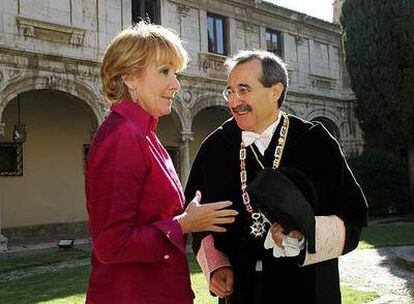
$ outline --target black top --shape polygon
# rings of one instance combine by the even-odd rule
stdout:
[[[202,203],[224,200],[233,201],[233,208],[240,212],[234,224],[228,225],[226,233],[213,233],[217,249],[228,255],[235,274],[234,293],[231,298],[231,303],[241,304],[268,303],[282,292],[292,297],[292,303],[303,300],[307,303],[340,303],[339,277],[336,259],[304,267],[298,267],[298,258],[274,258],[271,250],[266,250],[263,245],[265,236],[256,238],[250,234],[251,219],[245,208],[241,196],[239,151],[241,139],[241,132],[234,119],[230,119],[217,129],[203,142],[194,161],[185,191],[187,202],[192,199],[197,189],[202,192]],[[297,170],[304,174],[312,183],[316,192],[316,199],[310,201],[315,215],[336,215],[344,221],[346,229],[346,237],[344,254],[357,247],[361,228],[367,224],[367,203],[361,190],[346,162],[338,143],[321,124],[305,121],[289,114],[290,125],[279,170]],[[256,153],[266,167],[271,168],[282,122],[276,128],[269,146],[263,156],[256,149]],[[261,170],[252,152],[247,148],[246,166],[248,185]],[[202,239],[208,233],[194,233],[193,238],[193,249],[197,253]],[[263,271],[259,273],[254,271],[257,260],[263,261]]]

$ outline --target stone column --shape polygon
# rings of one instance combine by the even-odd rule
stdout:
[[[2,223],[1,219],[2,215],[2,208],[3,200],[1,196],[0,197],[0,251],[6,251],[7,249],[7,243],[8,239],[4,236],[1,233],[1,227]],[[0,141],[4,140],[5,134],[5,128],[6,124],[4,123],[0,123]]]
[[[339,0],[334,0],[332,4],[333,10],[333,18],[332,22],[338,24],[340,23],[341,9],[341,1]]]
[[[0,252],[3,251],[7,251],[8,247],[7,246],[8,239],[3,235],[1,234],[2,220],[1,222],[2,214],[2,207],[4,199],[3,200],[3,195],[0,195]]]
[[[4,140],[5,134],[5,130],[6,124],[4,123],[0,123],[0,141]]]
[[[8,239],[0,233],[0,252],[2,251],[6,251],[8,250],[8,246],[7,245]]]
[[[180,149],[181,151],[180,156],[181,154],[180,169],[181,182],[183,186],[184,187],[185,187],[188,177],[190,170],[191,165],[190,162],[189,144],[193,139],[193,135],[194,133],[190,131],[182,131],[181,134],[181,138],[182,144]]]

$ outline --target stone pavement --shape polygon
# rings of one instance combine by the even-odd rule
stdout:
[[[414,269],[409,267],[414,260],[414,246],[402,246],[400,247],[389,247],[374,249],[358,249],[341,257],[339,261],[339,265],[341,278],[341,284],[350,286],[357,289],[377,292],[381,297],[369,304],[414,304]]]

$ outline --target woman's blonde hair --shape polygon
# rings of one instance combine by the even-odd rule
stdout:
[[[101,69],[101,76],[103,87],[103,92],[105,97],[109,103],[113,104],[128,96],[128,89],[123,82],[122,76],[137,74],[143,69],[152,64],[162,64],[167,63],[172,64],[176,71],[181,71],[186,68],[188,57],[187,53],[183,47],[180,38],[171,30],[161,26],[147,23],[144,20],[132,27],[121,31],[111,42],[104,54]]]

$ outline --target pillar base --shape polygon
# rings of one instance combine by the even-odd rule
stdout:
[[[8,239],[6,237],[1,234],[0,235],[0,251],[6,251],[8,250],[7,243],[8,243]]]

